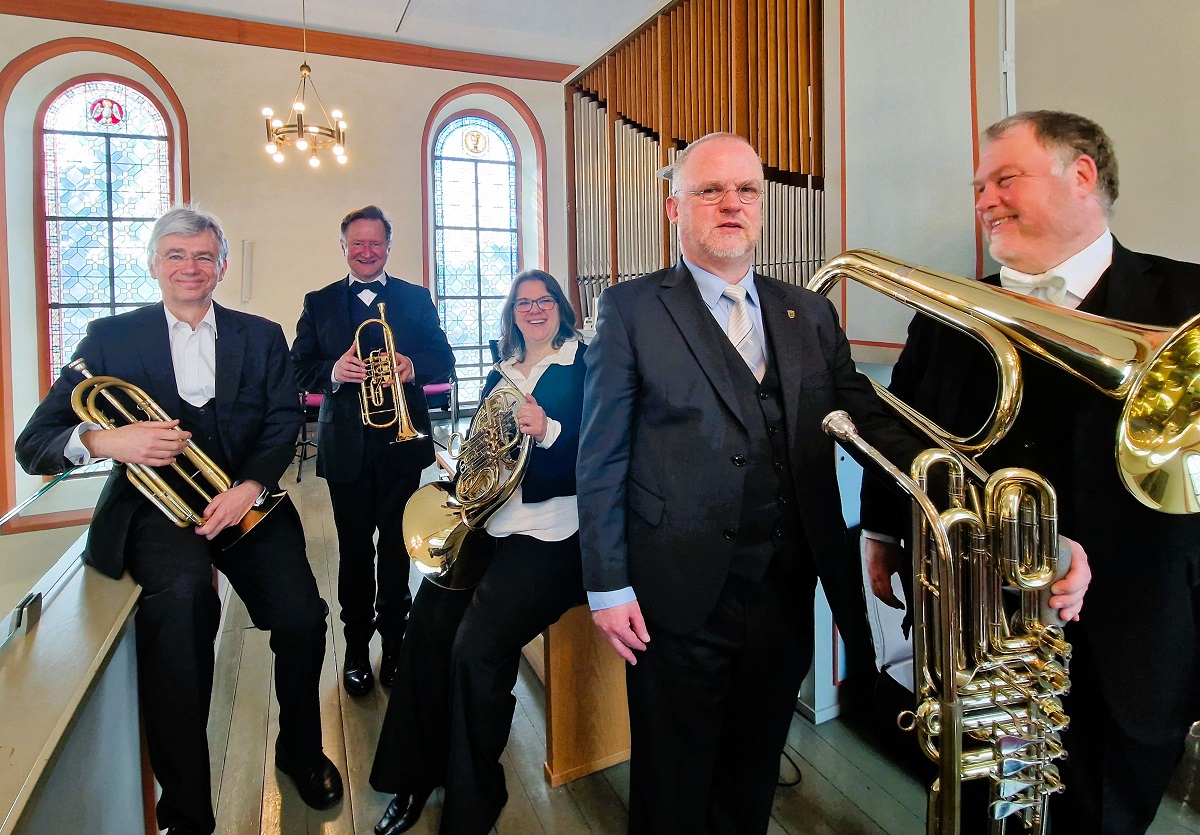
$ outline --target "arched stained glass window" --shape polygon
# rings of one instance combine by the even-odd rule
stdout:
[[[492,363],[487,340],[498,338],[502,305],[514,275],[518,272],[517,178],[515,153],[511,139],[495,122],[476,116],[464,116],[448,122],[437,135],[433,148],[436,292],[442,325],[455,352],[460,402],[466,405],[478,402],[481,385]]]
[[[47,285],[49,370],[52,380],[71,356],[91,320],[141,306],[159,299],[158,283],[150,276],[144,254],[153,223],[171,204],[171,153],[166,121],[156,104],[138,89],[115,80],[94,79],[71,85],[48,105],[42,125],[45,210],[44,235]]]

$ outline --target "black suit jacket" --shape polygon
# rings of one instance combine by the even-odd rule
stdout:
[[[302,418],[286,343],[280,325],[250,314],[229,310],[214,303],[216,322],[216,406],[222,456],[231,466],[227,474],[233,481],[253,480],[274,489],[293,456]],[[84,359],[92,374],[115,376],[144,389],[170,416],[180,415],[180,401],[172,362],[168,328],[161,302],[126,313],[92,322],[74,357]],[[71,465],[62,455],[67,441],[79,421],[70,404],[72,389],[84,378],[77,372],[65,369],[16,441],[16,455],[22,467],[29,473],[56,474]],[[147,501],[126,478],[124,467],[117,464],[109,476],[95,510],[83,559],[110,577],[120,577],[124,570],[124,547],[130,519],[140,503]]]
[[[1059,532],[1081,543],[1088,555],[1093,574],[1080,623],[1068,624],[1068,638],[1078,643],[1074,662],[1095,665],[1104,681],[1106,698],[1127,732],[1148,738],[1179,733],[1195,718],[1197,639],[1191,599],[1200,582],[1194,571],[1200,560],[1200,517],[1155,513],[1132,497],[1121,483],[1115,463],[1115,442],[1121,403],[1025,354],[1022,363],[1029,382],[1021,410],[1009,435],[980,459],[989,472],[1004,466],[1028,467],[1049,478],[1059,497]],[[980,426],[994,403],[996,381],[992,359],[973,340],[919,315],[910,326],[908,342],[895,367],[890,388],[899,397],[956,434],[968,434]],[[1200,311],[1200,266],[1130,251],[1114,241],[1113,262],[1080,309],[1111,318],[1174,327]],[[863,529],[907,537],[909,505],[868,477],[861,492]],[[985,280],[997,285],[998,275]]]
[[[332,392],[332,369],[337,359],[351,346],[355,331],[345,277],[321,289],[306,294],[292,349],[298,387],[304,391],[326,393],[318,417],[317,451],[317,474],[333,482],[348,482],[357,479],[362,465],[364,435],[365,431],[394,433],[395,429],[366,429],[362,424],[359,399],[361,385],[345,383]],[[393,332],[396,350],[413,361],[415,380],[404,385],[405,401],[414,424],[427,438],[387,446],[390,465],[401,471],[419,471],[434,461],[427,402],[422,387],[431,382],[449,380],[455,361],[428,290],[389,276],[383,291],[374,301],[372,311],[379,302],[385,302],[386,321]]]
[[[676,634],[699,627],[714,607],[729,572],[737,541],[724,535],[739,525],[745,469],[734,462],[748,450],[749,434],[720,343],[726,339],[682,261],[674,267],[610,287],[600,296],[596,336],[588,348],[584,415],[577,472],[585,585],[591,591],[615,590],[632,585],[646,618]],[[906,467],[921,445],[892,419],[867,380],[855,370],[847,341],[829,300],[808,291],[756,274],[763,316],[781,381],[791,463],[805,538],[839,625],[852,629],[862,622],[863,605],[858,563],[848,553],[835,470],[834,442],[820,428],[825,414],[838,408],[849,411],[863,435]]]

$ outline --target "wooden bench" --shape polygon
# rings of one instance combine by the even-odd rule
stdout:
[[[523,653],[544,684],[547,740],[546,777],[553,787],[627,760],[630,752],[629,718],[625,686],[625,664],[594,627],[588,607],[582,604],[569,610],[540,636],[524,648]]]

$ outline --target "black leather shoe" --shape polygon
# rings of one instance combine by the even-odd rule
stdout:
[[[324,810],[334,806],[343,798],[343,785],[340,773],[327,756],[322,753],[316,763],[308,766],[295,766],[276,755],[276,767],[291,779],[304,803],[313,809]]]
[[[379,682],[384,687],[390,688],[393,684],[395,679],[399,661],[401,644],[400,640],[384,640],[381,660],[379,670]]]
[[[354,648],[347,647],[343,673],[343,681],[346,691],[353,696],[363,696],[370,692],[374,684],[374,678],[371,668],[368,647]]]
[[[411,829],[418,821],[429,796],[430,792],[426,791],[408,796],[398,795],[391,802],[381,819],[374,828],[375,835],[398,835]]]

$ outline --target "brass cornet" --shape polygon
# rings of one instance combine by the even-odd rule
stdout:
[[[395,348],[393,334],[385,319],[385,303],[378,303],[378,318],[368,319],[357,327],[354,337],[355,354],[366,365],[366,375],[361,383],[360,402],[363,425],[374,428],[387,428],[393,425],[397,426],[397,435],[393,443],[397,443],[427,437],[413,426],[403,391],[403,385],[395,366]],[[384,348],[373,350],[364,358],[360,339],[363,329],[374,324],[380,325],[383,334]]]
[[[204,502],[199,510],[192,508],[167,482],[155,467],[131,463],[124,464],[127,478],[157,508],[180,527],[201,526],[207,521],[201,513],[215,495],[230,489],[232,482],[210,457],[189,439],[182,454],[196,469],[190,473],[176,461],[169,465]],[[173,419],[142,388],[115,377],[92,375],[83,359],[76,359],[67,366],[82,374],[85,379],[75,386],[71,399],[73,410],[80,419],[111,430],[119,424],[98,406],[97,398],[102,395],[115,412],[129,424],[140,421],[113,392],[123,393],[149,420],[168,421]],[[229,548],[256,525],[288,495],[284,490],[274,494],[269,494],[264,504],[250,509],[237,524],[220,532],[215,540],[222,549]]]

